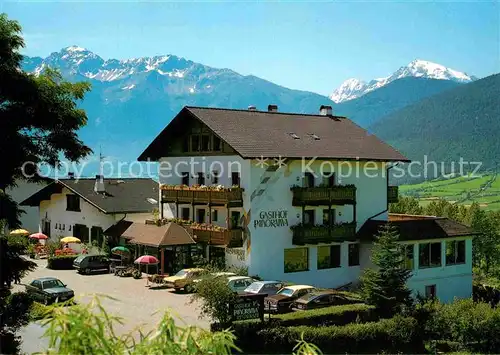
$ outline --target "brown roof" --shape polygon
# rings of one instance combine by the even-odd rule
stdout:
[[[169,137],[169,130],[178,121],[189,116],[197,118],[228,144],[239,154],[244,158],[271,157],[302,158],[337,159],[350,159],[392,161],[410,161],[396,150],[350,120],[342,117],[261,111],[241,110],[198,107],[192,107],[186,106],[179,113],[140,156],[137,160],[156,160],[165,155],[165,147]],[[297,135],[299,139],[292,138],[291,133]],[[313,139],[312,134],[317,135],[320,139]]]
[[[129,178],[117,179],[103,178],[106,194],[95,193],[94,189],[96,178],[78,178],[73,179],[63,179],[55,180],[22,202],[21,205],[38,206],[42,200],[50,200],[51,195],[57,193],[61,192],[64,186],[100,210],[105,213],[151,213],[157,205],[153,205],[146,199],[151,198],[157,200],[159,191],[158,183],[151,179],[147,178]]]
[[[177,245],[194,244],[196,243],[189,231],[185,228],[175,223],[170,223],[160,226],[142,223],[133,223],[120,235],[126,239],[130,239],[130,243],[158,247],[170,246]]]
[[[119,237],[130,227],[133,222],[132,222],[125,220],[121,220],[111,226],[103,232],[105,236]]]
[[[427,216],[429,218],[417,218],[413,219],[389,221],[369,220],[361,227],[357,234],[360,239],[373,240],[380,228],[384,225],[388,223],[396,228],[402,241],[432,239],[439,239],[463,236],[472,236],[478,234],[469,227],[462,224],[446,218],[431,217]]]

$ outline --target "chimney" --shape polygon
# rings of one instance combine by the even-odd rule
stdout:
[[[74,172],[68,172],[68,178],[72,180],[74,179]]]
[[[248,105],[248,110],[251,111],[256,111],[256,107],[254,105],[250,105],[249,107]]]
[[[330,106],[322,105],[320,108],[320,115],[325,116],[331,116],[333,115],[332,111],[332,107]]]
[[[96,175],[96,179],[94,187],[94,191],[97,193],[105,193],[105,187],[103,177],[103,175]]]
[[[276,105],[271,105],[273,104],[269,105],[268,106],[268,112],[277,112],[278,110],[278,106]]]

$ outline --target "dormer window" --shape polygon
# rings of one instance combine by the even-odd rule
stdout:
[[[315,134],[311,134],[310,132],[309,136],[315,140],[320,140],[320,137]]]
[[[294,133],[293,132],[288,134],[294,139],[300,139],[300,137]]]

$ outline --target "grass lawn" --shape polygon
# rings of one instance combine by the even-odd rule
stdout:
[[[402,195],[417,196],[420,200],[421,204],[425,206],[433,200],[442,198],[451,201],[460,201],[459,203],[465,205],[469,205],[475,202],[479,203],[482,208],[489,210],[496,210],[500,209],[500,177],[493,175],[484,175],[486,176],[472,178],[466,177],[460,177],[449,179],[427,181],[419,184],[405,185],[399,187],[399,190]],[[480,192],[481,188],[487,186],[485,189]],[[491,181],[491,186],[486,185]],[[470,196],[467,200],[464,199]]]

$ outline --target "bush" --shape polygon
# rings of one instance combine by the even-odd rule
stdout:
[[[421,353],[425,351],[423,342],[416,331],[418,324],[415,319],[398,316],[391,319],[385,319],[378,322],[359,324],[352,324],[344,326],[331,326],[325,327],[303,326],[268,328],[259,331],[251,343],[252,349],[242,348],[243,351],[274,353],[283,353],[290,352],[296,344],[298,339],[302,339],[317,346],[325,353],[377,353],[390,351],[395,352]]]
[[[47,268],[55,270],[68,270],[73,269],[73,262],[76,258],[79,255],[63,255],[59,256],[49,256],[48,261]]]
[[[30,309],[30,319],[33,321],[39,320],[52,317],[51,316],[53,307],[51,306],[47,306],[37,302],[33,302],[33,303]]]
[[[235,303],[237,296],[227,285],[227,279],[223,277],[215,277],[208,275],[196,283],[196,292],[192,297],[192,301],[197,300],[201,301],[201,315],[209,318],[213,321],[225,325],[227,325],[230,321],[231,316],[229,312],[228,304]]]
[[[430,340],[439,340],[459,343],[463,349],[480,352],[500,353],[500,339],[498,336],[498,329],[500,329],[500,308],[492,308],[488,303],[476,303],[471,299],[465,299],[461,300],[456,300],[450,304],[444,304],[434,303],[432,307],[432,311],[425,324],[427,334]]]

